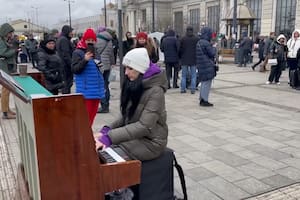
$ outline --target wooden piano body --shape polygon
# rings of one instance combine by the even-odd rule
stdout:
[[[20,194],[21,199],[48,200],[104,200],[104,194],[111,191],[140,183],[141,162],[136,160],[119,163],[105,164],[100,163],[95,147],[92,131],[89,125],[87,112],[85,108],[83,96],[79,94],[53,96],[44,88],[29,76],[27,77],[15,77],[14,80],[24,89],[24,93],[17,88],[13,88],[10,84],[5,83],[0,79],[1,84],[11,90],[15,95],[15,101],[17,113],[17,119],[19,134],[22,166],[19,172],[21,178],[19,182]]]

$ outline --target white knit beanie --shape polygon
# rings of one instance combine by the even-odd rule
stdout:
[[[143,74],[148,70],[150,63],[150,61],[147,50],[144,48],[135,48],[131,50],[124,56],[122,64],[125,66],[126,66],[130,67]]]

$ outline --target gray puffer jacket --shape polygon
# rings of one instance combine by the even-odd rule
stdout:
[[[144,92],[133,116],[130,120],[126,119],[124,120],[121,115],[120,118],[108,126],[113,129],[108,134],[113,144],[119,145],[122,148],[127,152],[130,152],[131,157],[142,161],[157,158],[164,150],[167,144],[168,131],[168,127],[166,123],[167,115],[165,105],[165,98],[164,94],[167,89],[166,73],[163,71],[151,77],[143,80]]]
[[[112,36],[106,31],[102,31],[104,32],[100,32],[97,36],[97,42],[95,46],[96,48],[97,58],[99,55],[103,65],[104,66],[100,69],[103,70],[110,70],[112,65],[114,62],[114,55],[112,41]]]

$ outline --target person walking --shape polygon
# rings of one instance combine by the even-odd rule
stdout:
[[[244,32],[243,35],[243,37],[241,41],[239,46],[240,52],[240,61],[238,67],[246,67],[248,62],[249,62],[252,51],[253,43],[253,41],[248,37],[246,32]]]
[[[266,39],[264,49],[264,61],[262,65],[261,66],[260,72],[262,72],[266,71],[266,66],[268,62],[269,57],[271,56],[270,53],[270,48],[273,42],[274,42],[275,36],[275,32],[270,32],[270,34],[268,38]]]
[[[196,68],[196,48],[199,38],[194,35],[192,26],[188,26],[186,30],[186,35],[181,39],[180,43],[179,56],[181,63],[182,74],[181,81],[181,93],[186,93],[187,84],[186,86],[187,78],[188,74],[190,74],[191,78],[191,85],[190,90],[191,88],[191,94],[194,94],[196,89],[196,75],[197,77]]]
[[[63,78],[64,71],[64,67],[63,63],[61,59],[58,55],[55,48],[55,44],[56,38],[51,35],[47,35],[44,39],[40,44],[40,48],[38,50],[38,70],[42,72],[45,78],[45,83],[46,89],[52,93],[53,95],[57,95],[59,93],[59,89],[63,88],[64,86],[64,76]]]
[[[268,80],[266,83],[266,84],[270,84],[275,80],[276,85],[280,85],[280,81],[279,81],[282,71],[285,66],[286,62],[286,56],[288,49],[285,43],[286,41],[286,39],[284,35],[282,34],[280,34],[277,38],[276,42],[273,42],[270,48],[270,58],[268,59],[274,58],[272,59],[277,59],[277,64],[272,66],[271,65],[271,69]]]
[[[168,89],[172,88],[171,87],[171,76],[173,79],[173,88],[179,88],[178,84],[177,83],[179,68],[179,42],[175,34],[174,30],[171,29],[167,31],[166,35],[162,41],[161,45],[160,46],[161,50],[164,54],[164,61],[166,66],[166,70],[168,83]]]
[[[71,93],[71,88],[73,84],[73,74],[71,71],[71,62],[72,58],[73,46],[71,40],[71,39],[73,36],[73,28],[72,28],[68,25],[64,25],[62,28],[61,34],[59,38],[57,39],[56,43],[56,47],[58,54],[62,60],[64,65],[64,79],[65,85],[63,89],[62,87],[62,92],[63,94],[67,94]]]
[[[265,44],[264,39],[262,36],[259,38],[259,42],[258,53],[259,61],[252,66],[251,67],[254,72],[256,67],[257,66],[264,61],[265,57],[264,56],[264,48]]]
[[[214,62],[216,54],[216,48],[212,46],[211,41],[212,33],[212,29],[208,27],[203,27],[201,30],[200,40],[198,42],[196,48],[196,62],[198,69],[198,76],[199,80],[201,83],[199,99],[200,101],[200,106],[202,106],[209,107],[214,105],[208,101],[208,98],[211,87],[212,81],[216,75],[216,66]]]
[[[5,23],[1,25],[0,30],[0,69],[8,74],[12,73],[9,66],[11,65],[15,65],[15,59],[16,51],[18,51],[9,44],[10,40],[14,39],[13,38],[13,35],[14,29],[10,24],[6,23]],[[16,113],[12,111],[9,107],[9,101],[10,91],[4,87],[2,86],[1,98],[1,102],[2,118],[5,119],[15,119],[16,117]]]
[[[84,96],[86,108],[88,113],[90,126],[92,127],[99,105],[101,99],[105,97],[104,84],[104,80],[101,72],[94,60],[95,56],[95,46],[97,39],[96,34],[93,29],[90,28],[85,31],[81,40],[79,41],[75,51],[73,52],[72,59],[72,71],[75,75],[76,93],[80,93]]]
[[[114,53],[112,39],[113,39],[111,34],[103,28],[101,30],[99,27],[98,32],[96,45],[95,43],[97,57],[100,57],[102,65],[100,69],[101,69],[103,75],[105,88],[105,97],[101,99],[101,106],[97,111],[97,113],[108,113],[109,111],[110,91],[109,86],[110,80],[109,82],[109,77],[111,72],[112,66],[115,62],[114,57]]]

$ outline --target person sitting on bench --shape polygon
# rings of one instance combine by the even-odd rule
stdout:
[[[167,115],[165,105],[165,96],[164,94],[167,90],[168,84],[165,73],[157,65],[150,62],[146,48],[136,48],[129,51],[125,56],[122,63],[125,68],[125,79],[122,88],[120,100],[120,109],[121,113],[119,118],[110,124],[103,127],[100,132],[95,134],[96,149],[108,147],[112,145],[117,145],[129,155],[133,159],[137,159],[143,161],[158,158],[164,151],[167,144],[168,131],[168,127],[166,123]]]

